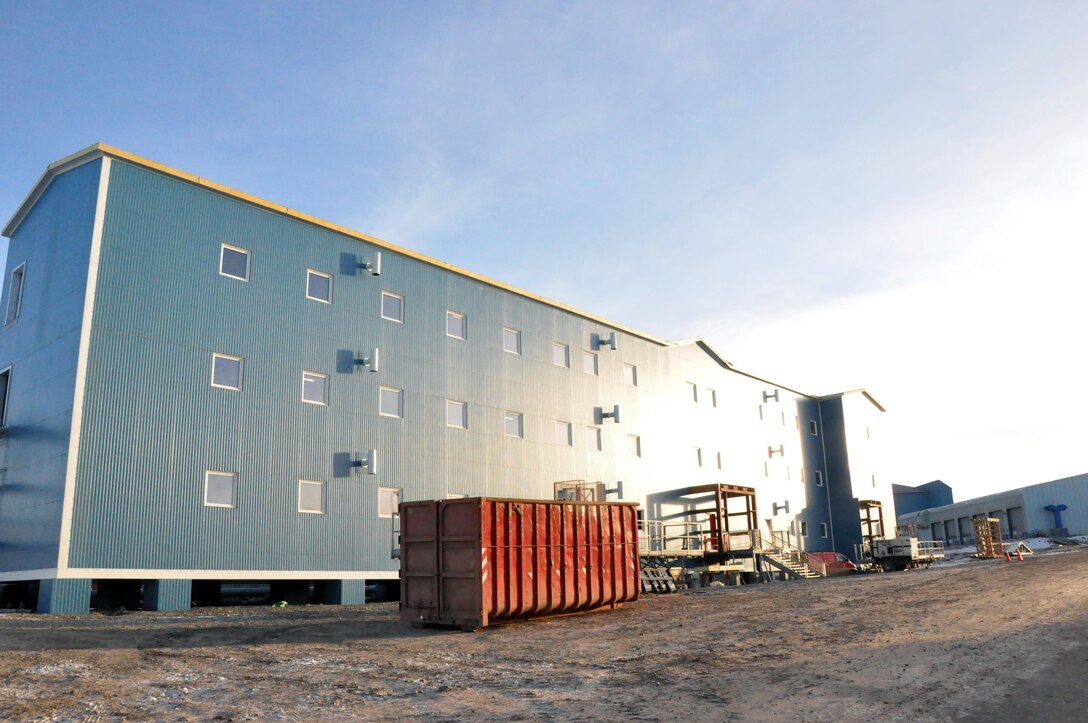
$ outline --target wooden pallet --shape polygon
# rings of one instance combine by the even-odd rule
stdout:
[[[667,568],[645,568],[641,570],[641,589],[643,593],[652,593],[659,594],[676,592],[678,588]]]

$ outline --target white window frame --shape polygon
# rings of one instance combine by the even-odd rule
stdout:
[[[524,439],[524,413],[516,412],[509,410],[504,410],[503,430],[504,436],[510,438]],[[517,434],[510,434],[506,423],[511,420],[515,420],[518,426],[518,430]]]
[[[241,391],[244,384],[244,358],[239,356],[231,355],[223,353],[213,352],[212,356],[213,358],[211,368],[211,386],[215,388],[225,389],[235,391]],[[237,387],[215,383],[215,362],[217,358],[221,358],[239,362],[239,378]]]
[[[406,311],[406,306],[404,296],[395,292],[383,290],[381,295],[380,314],[382,319],[391,321],[403,324]],[[397,298],[400,302],[400,318],[387,316],[385,312],[385,301],[387,297],[390,298]]]
[[[509,327],[503,327],[502,334],[502,344],[503,352],[506,353],[520,356],[522,353],[522,335],[520,330]],[[514,350],[507,348],[507,337],[508,333],[514,335],[516,350]]]
[[[381,518],[391,518],[399,514],[399,503],[402,490],[399,488],[377,487],[378,502],[377,507],[378,516]],[[394,509],[383,515],[382,506],[382,501],[383,493],[390,493],[395,498],[396,502]]]
[[[599,362],[598,355],[591,351],[583,350],[583,373],[595,376],[599,376]],[[587,364],[592,359],[592,369],[590,370],[586,368]]]
[[[553,350],[552,359],[553,365],[569,369],[570,367],[570,349],[569,345],[558,342],[553,342]],[[556,352],[561,350],[563,354],[563,363],[558,363],[556,360]]]
[[[9,278],[7,305],[5,315],[5,326],[10,326],[17,322],[21,315],[21,312],[25,289],[26,271],[27,262],[23,261],[13,269]],[[19,283],[17,289],[14,282],[17,273],[19,277]]]
[[[384,386],[379,386],[379,416],[390,418],[404,419],[404,390],[402,389]],[[398,414],[391,414],[387,413],[383,410],[382,397],[382,392],[395,392],[397,395]]]
[[[0,396],[0,429],[7,427],[7,420],[9,405],[13,366],[10,365],[0,371],[0,377],[6,376],[6,384],[1,398]]]
[[[446,335],[447,337],[463,341],[467,341],[467,317],[464,313],[447,310],[446,313]],[[460,320],[461,324],[461,334],[460,336],[450,333],[450,322],[451,318],[456,318]]]
[[[333,300],[334,284],[333,274],[322,272],[312,268],[307,268],[305,294],[307,299],[331,305]],[[320,297],[311,295],[310,290],[310,279],[311,275],[328,279],[329,283],[329,297],[327,300]]]
[[[447,399],[445,407],[446,411],[446,426],[450,428],[468,430],[468,406],[467,402]],[[453,405],[460,409],[460,424],[450,424],[450,412]]]
[[[638,381],[637,366],[633,364],[628,364],[624,363],[624,383],[633,386],[638,386]],[[628,374],[628,370],[630,370],[630,374]],[[630,377],[630,380],[627,378]]]
[[[628,447],[629,455],[639,458],[642,458],[641,439],[640,435],[634,435],[628,434],[628,441],[629,443]],[[631,442],[635,443],[633,449],[631,447]]]
[[[800,522],[799,520],[800,534],[801,537],[808,537],[808,530],[807,521],[801,520]]]
[[[300,479],[298,483],[298,512],[304,514],[315,514],[324,515],[326,512],[326,486],[324,482],[319,480],[306,480]],[[302,491],[304,485],[318,485],[320,489],[320,510],[302,509]]]
[[[330,379],[329,375],[318,372],[302,370],[301,395],[301,400],[303,403],[321,406],[328,406],[329,402],[330,384]],[[323,390],[322,401],[315,401],[307,399],[305,395],[306,389],[307,376],[319,378],[323,381]]]
[[[815,482],[816,486],[820,486],[820,487],[824,486],[824,481],[823,472],[820,470],[815,470]]]
[[[820,537],[825,540],[828,536],[828,524],[825,522],[820,522],[819,525],[820,533]]]
[[[600,427],[588,426],[585,428],[586,432],[587,449],[599,451],[603,451],[603,446],[602,431]],[[593,444],[590,443],[589,436],[590,432],[595,435]]]
[[[810,435],[814,436],[818,436],[818,425],[816,420],[810,419],[809,422],[809,429]]]
[[[572,423],[556,420],[554,430],[555,428],[555,442],[557,446],[573,447],[573,442]],[[564,441],[559,441],[560,432],[561,427],[563,431]]]
[[[219,274],[224,277],[245,282],[250,280],[252,269],[252,254],[250,250],[241,247],[226,243],[222,243],[220,257]],[[246,272],[244,277],[236,276],[223,271],[224,250],[228,249],[245,255],[246,259]]]
[[[238,473],[224,470],[206,470],[204,480],[204,496],[203,498],[204,506],[209,507],[227,508],[234,509],[237,507],[238,484]],[[211,474],[230,476],[232,481],[231,486],[231,504],[226,504],[208,501],[208,484]]]

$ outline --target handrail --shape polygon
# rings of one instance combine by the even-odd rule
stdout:
[[[810,571],[822,577],[827,577],[827,563],[818,558],[813,558],[807,553],[793,546],[782,535],[774,535],[769,539],[760,534],[762,546],[765,554],[769,548],[772,553],[804,566]]]

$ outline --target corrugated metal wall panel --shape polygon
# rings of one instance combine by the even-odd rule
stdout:
[[[808,494],[800,480],[761,477],[769,430],[755,424],[764,383],[724,370],[695,346],[671,348],[619,333],[619,350],[598,349],[599,376],[582,373],[582,356],[594,333],[609,334],[601,324],[386,250],[380,278],[356,270],[355,264],[374,255],[368,244],[115,160],[106,219],[89,374],[71,562],[76,567],[271,570],[390,570],[390,520],[377,517],[377,486],[401,488],[404,500],[444,498],[447,493],[549,499],[558,480],[623,481],[624,499],[640,500],[650,493],[712,481],[754,486],[770,492],[759,497],[761,507]],[[239,473],[238,505],[234,510],[203,506],[203,474],[207,468]],[[245,358],[243,391],[216,390],[209,383],[213,351]],[[217,273],[221,242],[252,251],[251,277],[247,283]],[[299,401],[303,369],[330,374],[330,405],[323,409]],[[296,512],[299,478],[326,482],[327,515]],[[336,460],[372,448],[380,450],[380,474],[342,476]],[[334,274],[333,305],[309,301],[303,294],[307,267]],[[789,445],[790,466],[803,460],[792,395],[781,400],[791,422],[772,431]],[[404,389],[404,419],[377,415],[380,385]],[[380,373],[340,368],[345,356],[377,346],[381,351]],[[381,290],[404,294],[405,324],[380,319]],[[469,402],[469,430],[451,429],[445,425],[445,399]],[[685,399],[685,380],[718,390],[718,408]],[[467,341],[451,340],[445,332],[446,308],[467,315]],[[525,414],[525,439],[510,439],[502,433],[505,409]],[[522,355],[502,352],[503,326],[522,331]],[[573,448],[554,444],[555,420],[573,423]],[[622,423],[595,424],[594,408],[622,406]],[[552,341],[570,345],[570,370],[552,364]],[[586,448],[585,427],[601,428],[603,451]],[[638,388],[623,384],[623,362],[638,364]],[[643,438],[641,459],[627,454],[629,433]],[[692,445],[707,449],[703,469],[689,463]],[[724,469],[716,469],[715,452],[723,451]]]
[[[84,308],[88,263],[102,162],[93,161],[56,176],[10,240],[5,273],[4,298],[0,303],[0,313],[7,313],[8,281],[14,268],[25,262],[24,292],[20,316],[14,324],[0,328],[0,369],[12,366],[7,428],[0,442],[0,572],[56,568],[58,544],[80,336]]]

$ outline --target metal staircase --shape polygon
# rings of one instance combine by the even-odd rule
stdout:
[[[770,538],[760,535],[761,548],[760,553],[765,561],[791,579],[813,579],[826,576],[826,565],[823,561],[812,558],[804,552],[795,548],[780,538]]]

